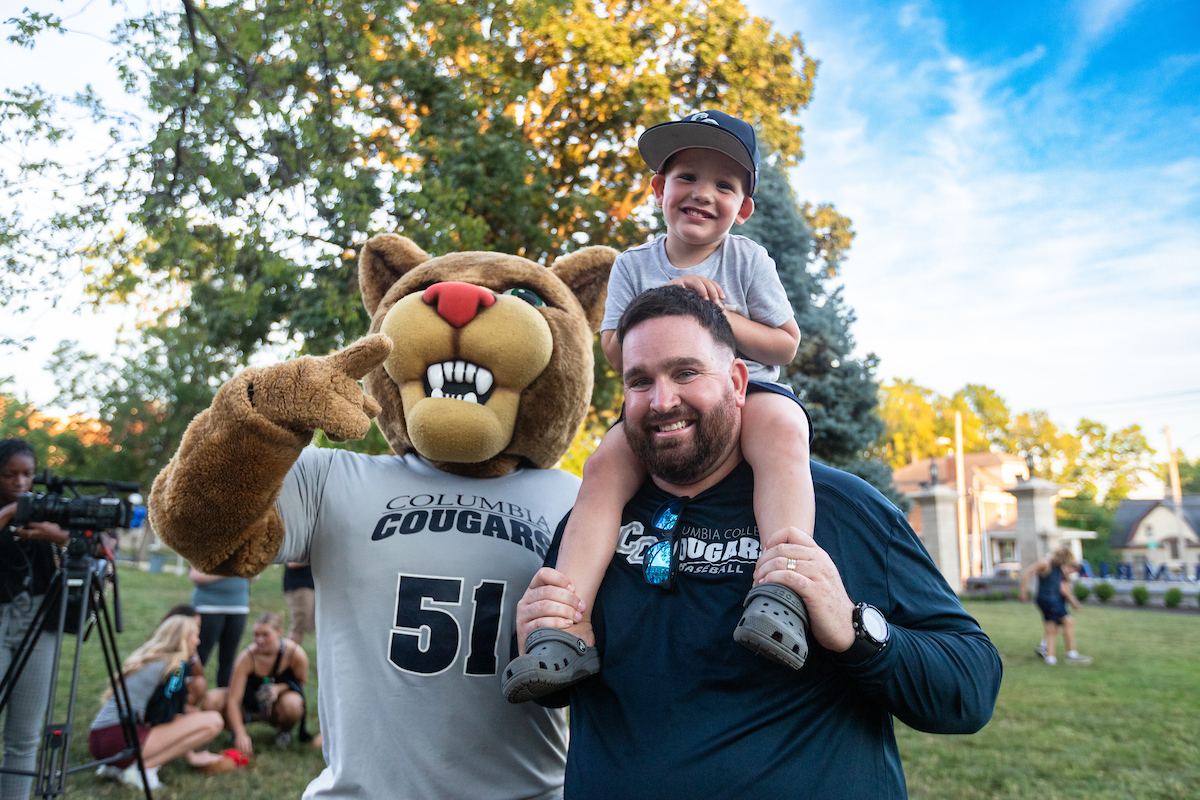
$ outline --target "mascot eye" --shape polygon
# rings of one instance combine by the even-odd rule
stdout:
[[[540,307],[546,305],[542,298],[532,291],[521,287],[514,287],[502,293],[516,297],[536,307]]]

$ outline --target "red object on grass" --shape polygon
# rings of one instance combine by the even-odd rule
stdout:
[[[223,755],[231,760],[239,767],[248,765],[250,760],[248,756],[244,754],[240,751],[234,748],[224,750]]]

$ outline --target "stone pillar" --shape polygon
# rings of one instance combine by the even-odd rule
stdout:
[[[1032,564],[1059,544],[1056,534],[1059,530],[1056,519],[1056,499],[1061,486],[1039,478],[1017,482],[1016,486],[1005,489],[1017,498],[1016,541],[1019,559],[1022,569]]]
[[[931,558],[953,591],[960,593],[963,589],[959,550],[959,539],[956,517],[957,492],[946,486],[936,485],[907,496],[919,505],[921,513],[922,540]]]

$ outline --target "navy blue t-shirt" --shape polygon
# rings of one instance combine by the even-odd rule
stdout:
[[[997,652],[972,617],[966,614],[900,512],[872,487],[848,474],[813,463],[817,510],[815,539],[837,565],[850,598],[880,607],[891,626],[891,644],[863,665],[841,666],[810,637],[809,662],[798,672],[755,655],[732,640],[760,549],[752,507],[753,473],[744,462],[722,481],[685,505],[679,529],[679,573],[671,592],[646,583],[640,558],[657,537],[649,521],[670,496],[648,481],[624,511],[620,541],[597,598],[592,620],[603,659],[601,673],[570,691],[571,737],[565,788],[567,800],[625,797],[695,800],[699,798],[903,798],[907,792],[893,732],[892,714],[921,731],[971,733],[989,720],[1000,685],[1001,667]]]

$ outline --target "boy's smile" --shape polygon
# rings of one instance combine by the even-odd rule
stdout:
[[[753,213],[753,200],[745,195],[746,170],[732,158],[712,149],[692,148],[681,151],[673,156],[665,173],[653,176],[652,183],[656,200],[661,207],[668,231],[666,244],[668,258],[674,267],[685,269],[699,264],[718,247],[734,224],[744,222]]]

